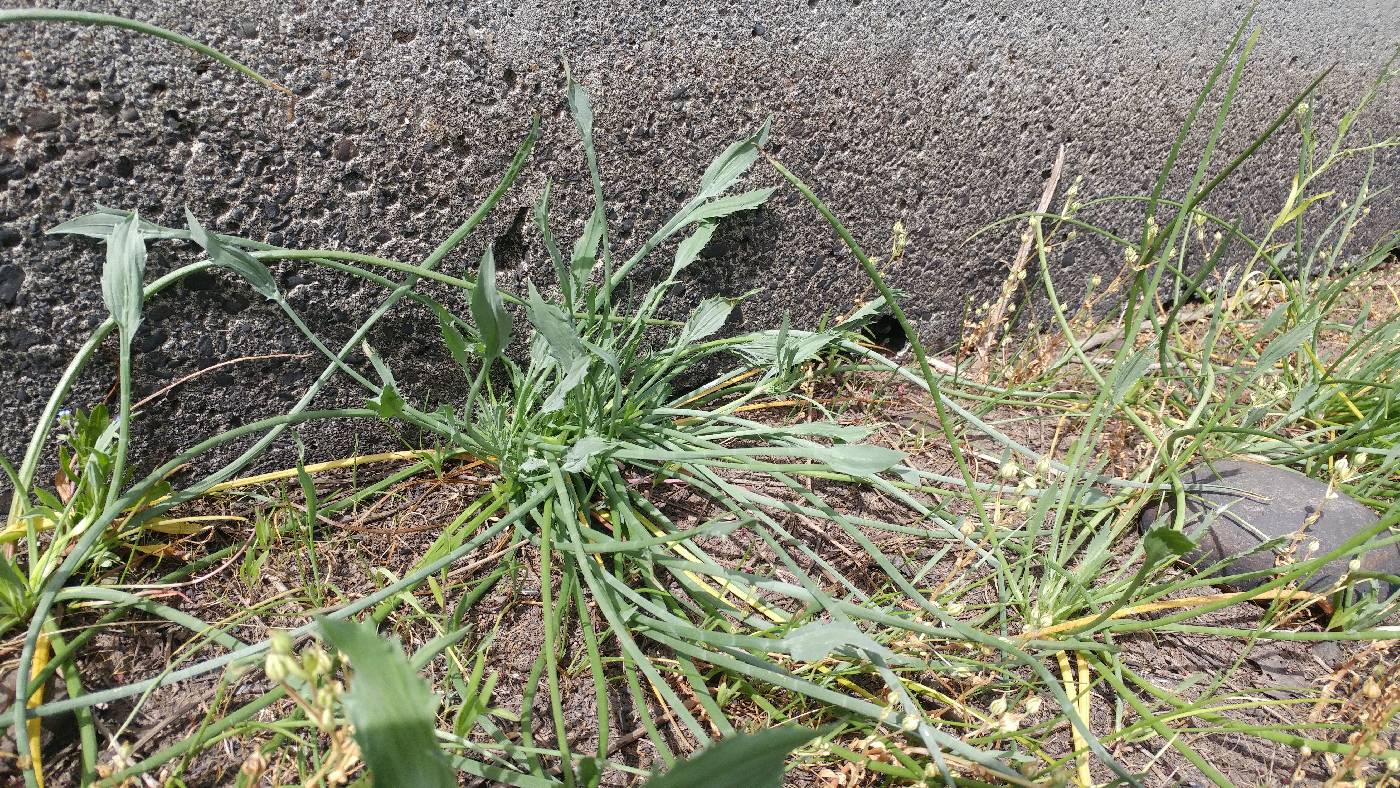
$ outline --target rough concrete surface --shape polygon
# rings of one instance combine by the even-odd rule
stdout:
[[[891,225],[902,218],[910,233],[909,254],[891,278],[912,296],[910,310],[944,342],[955,336],[967,299],[982,300],[998,287],[1021,230],[1014,227],[965,243],[985,223],[1034,206],[1059,143],[1069,145],[1064,183],[1082,175],[1084,196],[1146,191],[1199,87],[1250,4],[1243,2],[1122,3],[1112,0],[1049,3],[802,0],[782,3],[493,0],[477,4],[158,0],[140,3],[90,1],[65,5],[135,17],[206,40],[290,87],[298,97],[291,117],[285,98],[167,43],[109,29],[46,24],[0,28],[0,367],[6,419],[0,420],[0,452],[17,459],[57,373],[103,313],[98,286],[103,251],[91,240],[43,236],[42,230],[100,203],[137,209],[154,220],[178,224],[187,205],[212,228],[290,246],[347,249],[417,261],[465,216],[496,180],[536,111],[545,131],[531,164],[496,216],[444,268],[461,273],[550,178],[558,195],[553,224],[566,243],[580,227],[588,205],[580,149],[564,108],[562,54],[594,95],[599,152],[616,248],[634,247],[683,199],[712,155],[771,116],[772,151],[812,183],[872,251],[887,246]],[[1221,148],[1232,154],[1323,67],[1340,63],[1313,105],[1332,120],[1373,80],[1400,37],[1400,6],[1390,0],[1264,0],[1255,18],[1263,30]],[[811,209],[786,189],[764,210],[729,223],[688,281],[686,297],[766,288],[743,312],[754,325],[790,308],[799,327],[866,295],[860,272]],[[139,340],[137,397],[220,360],[306,349],[247,287],[220,274],[199,278],[153,300]],[[136,446],[147,464],[219,428],[275,412],[295,399],[319,362],[276,359],[236,364],[176,389],[146,409]],[[286,266],[277,272],[295,304],[328,339],[344,339],[381,293],[320,270]],[[374,339],[415,391],[451,396],[461,382],[436,347],[436,324],[403,307]],[[1211,204],[1217,212],[1256,219],[1279,205],[1292,168],[1295,134],[1265,148]],[[1055,262],[1066,300],[1074,300],[1090,272],[1115,272],[1121,256],[1084,253]],[[395,441],[392,436],[327,428],[305,435],[314,455],[326,456]],[[1400,92],[1388,87],[1365,122],[1367,129],[1400,129]],[[92,404],[111,386],[109,347],[104,365],[84,382],[73,404]],[[189,248],[167,243],[152,246],[151,277],[192,256]],[[1395,182],[1400,163],[1392,154],[1376,167],[1375,183]],[[1372,213],[1376,226],[1395,225],[1393,201]],[[776,185],[777,174],[759,165],[749,181]],[[524,269],[514,270],[506,286],[523,289]],[[359,399],[344,388],[325,401]]]

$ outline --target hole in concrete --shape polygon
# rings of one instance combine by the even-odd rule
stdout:
[[[898,320],[892,315],[885,314],[877,317],[862,328],[862,334],[867,337],[870,341],[884,349],[890,354],[898,353],[908,345],[908,338]]]

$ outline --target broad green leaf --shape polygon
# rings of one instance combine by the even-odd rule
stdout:
[[[652,778],[645,784],[646,788],[781,788],[787,756],[798,747],[825,733],[795,726],[781,726],[751,734],[737,733],[674,765],[667,773]]]
[[[785,309],[778,329],[774,337],[772,348],[772,361],[776,367],[776,371],[780,373],[791,365],[792,352],[788,347],[788,337],[791,327],[790,311]]]
[[[545,339],[552,354],[564,369],[570,368],[575,360],[586,353],[584,349],[573,323],[563,309],[543,300],[532,282],[528,284],[529,294],[526,307],[527,319]]]
[[[232,270],[248,282],[255,291],[269,300],[278,301],[281,296],[273,276],[264,264],[243,250],[226,244],[215,236],[208,233],[186,207],[185,213],[187,222],[189,238],[204,249],[214,264]]]
[[[435,727],[438,699],[433,696],[426,681],[413,670],[397,639],[390,641],[380,636],[371,624],[321,618],[317,621],[326,640],[347,656],[353,670],[349,691],[341,698],[346,712],[355,729],[354,737],[376,785],[438,787],[454,786],[458,783],[452,768],[437,743]]]
[[[1302,323],[1277,337],[1261,352],[1256,367],[1249,379],[1252,380],[1259,375],[1269,372],[1276,364],[1295,352],[1307,341],[1312,337],[1316,324],[1314,320]]]
[[[141,321],[146,253],[144,242],[139,231],[139,217],[133,212],[116,225],[107,240],[107,251],[101,281],[104,304],[122,333],[122,341],[129,344]]]
[[[814,622],[795,629],[783,638],[783,644],[794,659],[804,662],[818,662],[833,652],[844,649],[855,649],[882,655],[890,655],[889,650],[882,646],[851,622]]]
[[[724,192],[753,165],[759,154],[759,148],[766,142],[771,122],[765,121],[763,125],[750,137],[731,144],[709,165],[699,181],[697,200],[706,200]]]
[[[687,216],[687,222],[697,222],[712,221],[742,211],[755,209],[763,205],[776,189],[770,187],[718,198],[700,206]]]
[[[580,472],[586,470],[592,458],[607,451],[615,446],[615,442],[593,435],[587,435],[577,441],[566,454],[562,468],[569,472]]]
[[[471,295],[470,306],[473,318],[481,335],[483,346],[483,359],[488,364],[498,358],[509,343],[512,329],[512,320],[504,305],[496,285],[495,263],[491,246],[487,245],[481,261],[476,284]]]
[[[915,485],[921,484],[922,480],[917,471],[905,465],[898,465],[889,470],[893,473],[902,481],[908,484]]]
[[[609,368],[615,372],[620,369],[620,364],[616,354],[594,343],[584,340],[581,342],[593,355],[603,361]]]
[[[466,340],[456,326],[452,318],[444,310],[438,309],[438,316],[440,333],[453,358],[468,376],[472,375]]]
[[[541,408],[541,414],[547,414],[560,410],[564,404],[566,395],[581,383],[592,365],[588,356],[581,356],[574,361],[555,388],[546,399]]]
[[[99,207],[97,211],[64,222],[48,230],[46,234],[74,234],[104,240],[112,234],[116,227],[127,219],[131,212],[118,209]],[[149,239],[185,239],[190,238],[189,231],[163,227],[141,219],[139,226],[142,237]]]
[[[377,413],[381,418],[388,419],[397,417],[402,413],[405,407],[405,402],[398,393],[393,383],[385,383],[378,396],[373,399],[366,400],[366,406]]]
[[[834,327],[844,330],[852,330],[860,326],[870,318],[882,313],[885,309],[886,303],[883,294],[865,303],[858,309]],[[897,296],[901,295],[898,291],[894,291]]]
[[[1191,551],[1194,545],[1190,538],[1171,527],[1162,526],[1148,530],[1144,537],[1145,562],[1147,566],[1154,566],[1172,557],[1184,555]]]
[[[721,329],[732,311],[734,305],[725,299],[716,297],[703,300],[682,328],[676,341],[677,346],[687,346],[712,335]]]
[[[593,116],[590,97],[587,89],[569,76],[567,85],[566,98],[569,110],[574,119],[585,147],[592,148]]]
[[[1316,202],[1327,198],[1336,193],[1333,191],[1328,191],[1305,199],[1281,215],[1274,225],[1274,230],[1295,220],[1299,217],[1312,205]]]
[[[570,270],[570,282],[573,294],[576,298],[586,283],[596,261],[599,247],[606,222],[602,210],[595,210],[590,216],[585,226],[583,234],[576,240],[571,257]]]
[[[694,232],[683,240],[678,246],[670,276],[674,277],[691,265],[698,257],[712,237],[717,225],[712,222],[701,223]]]
[[[872,426],[850,425],[844,425],[829,421],[802,423],[777,427],[771,431],[779,434],[806,435],[831,438],[849,443],[856,443],[866,439],[876,428]]]
[[[872,444],[856,443],[854,444],[839,444],[824,448],[821,452],[821,458],[835,470],[855,476],[868,476],[888,470],[903,460],[907,455],[903,452]]]
[[[1155,346],[1149,346],[1138,350],[1124,363],[1115,367],[1111,382],[1111,396],[1113,404],[1121,404],[1136,384],[1142,380],[1148,367],[1155,358]]]
[[[1271,334],[1275,332],[1282,326],[1283,322],[1287,317],[1289,309],[1289,303],[1279,303],[1259,325],[1256,331],[1256,336],[1263,337]]]

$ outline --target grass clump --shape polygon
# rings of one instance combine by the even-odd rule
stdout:
[[[105,209],[54,228],[105,242],[104,299],[110,313],[62,376],[20,467],[4,466],[16,491],[3,539],[20,546],[0,564],[0,626],[16,647],[10,729],[30,744],[16,768],[33,785],[43,772],[40,720],[73,714],[78,738],[65,755],[81,782],[222,779],[339,785],[370,769],[377,782],[474,780],[520,786],[621,784],[673,767],[679,775],[747,769],[767,784],[778,778],[775,756],[797,748],[796,768],[830,784],[1145,783],[1165,769],[1230,784],[1219,740],[1293,747],[1298,779],[1387,775],[1398,754],[1383,736],[1400,705],[1386,685],[1395,605],[1358,574],[1333,590],[1324,614],[1294,585],[1326,561],[1396,544],[1396,309],[1354,301],[1360,288],[1384,285],[1395,237],[1358,252],[1357,229],[1378,196],[1366,179],[1345,203],[1316,188],[1331,169],[1396,144],[1390,140],[1349,147],[1349,129],[1374,90],[1321,147],[1302,93],[1237,157],[1219,166],[1213,156],[1251,47],[1245,23],[1193,108],[1131,234],[1094,225],[1095,211],[1129,198],[1090,200],[1008,219],[1029,224],[1025,280],[1003,292],[1047,306],[1050,328],[1026,331],[950,371],[929,353],[875,264],[810,187],[779,162],[767,160],[841,236],[881,296],[846,318],[806,331],[788,323],[726,336],[734,299],[707,298],[682,322],[662,318],[667,297],[728,215],[761,207],[775,189],[735,190],[762,156],[767,127],[726,147],[703,172],[692,196],[630,256],[612,249],[588,92],[570,78],[566,91],[594,198],[589,218],[570,248],[553,235],[548,186],[532,211],[534,228],[555,277],[553,296],[502,291],[489,244],[471,279],[438,271],[513,186],[540,131],[533,122],[504,177],[456,231],[418,264],[358,253],[278,248],[209,231],[190,215],[184,227],[159,227],[129,212]],[[227,268],[275,305],[327,365],[288,412],[210,437],[140,479],[130,478],[131,344],[146,301],[185,276],[212,267]],[[1250,592],[1211,592],[1219,578],[1178,560],[1192,545],[1173,521],[1136,538],[1139,512],[1158,495],[1184,496],[1179,473],[1193,459],[1244,455],[1303,470],[1381,511],[1380,522],[1339,549],[1282,565]],[[274,442],[306,422],[391,419],[431,437],[433,448],[307,465],[270,475],[234,478]],[[414,402],[366,340],[374,326],[406,298],[435,323],[469,393],[457,403]],[[1202,209],[1209,194],[1290,120],[1298,125],[1299,170],[1275,219],[1258,237]],[[326,344],[281,293],[269,265],[319,265],[384,287],[387,297],[338,349]],[[136,611],[184,631],[179,649],[147,675],[85,687],[92,646]],[[1055,257],[1081,235],[1118,246],[1126,262],[1104,297],[1115,309],[1109,328],[1061,304],[1051,272]],[[67,414],[54,490],[35,483],[61,404],[99,345],[114,332],[120,353],[118,407]],[[1268,643],[1367,643],[1341,656],[1328,680],[1278,691],[1244,671]],[[210,522],[238,523],[165,577],[127,576],[127,555]],[[127,726],[172,685],[203,687],[198,726],[133,740]],[[1209,637],[1223,663],[1170,681],[1142,664],[1144,643]],[[216,579],[245,594],[283,586],[249,605],[166,605],[157,594]],[[908,369],[867,343],[861,329],[887,311],[907,332],[917,367]],[[1177,160],[1210,95],[1222,96],[1201,158],[1176,196]],[[186,241],[201,259],[145,284],[145,244]],[[933,437],[890,427],[881,392],[900,391],[896,405],[927,409]],[[314,398],[338,375],[363,388],[363,406],[314,411]],[[174,484],[179,469],[226,445],[244,451],[199,478]],[[628,302],[637,266],[665,249],[666,275]],[[417,288],[429,281],[463,292],[467,315]],[[405,547],[384,558],[371,555],[366,533]],[[44,697],[50,678],[62,674],[65,698]],[[796,724],[808,729],[743,736],[754,729]],[[363,478],[360,471],[391,460],[402,467]],[[242,760],[209,765],[219,744]],[[700,761],[675,762],[721,739]],[[376,637],[396,633],[407,651]]]

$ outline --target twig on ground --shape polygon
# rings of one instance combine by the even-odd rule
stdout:
[[[990,309],[980,330],[976,343],[975,358],[969,372],[973,379],[984,381],[990,365],[990,353],[997,340],[999,329],[1022,272],[1027,268],[1034,240],[1034,233],[1029,231],[1023,236],[1021,245],[1010,267],[999,297]],[[1040,215],[1047,213],[1059,182],[1065,160],[1065,145],[1061,144],[1035,214],[1029,221],[1033,228],[1040,223]]]

